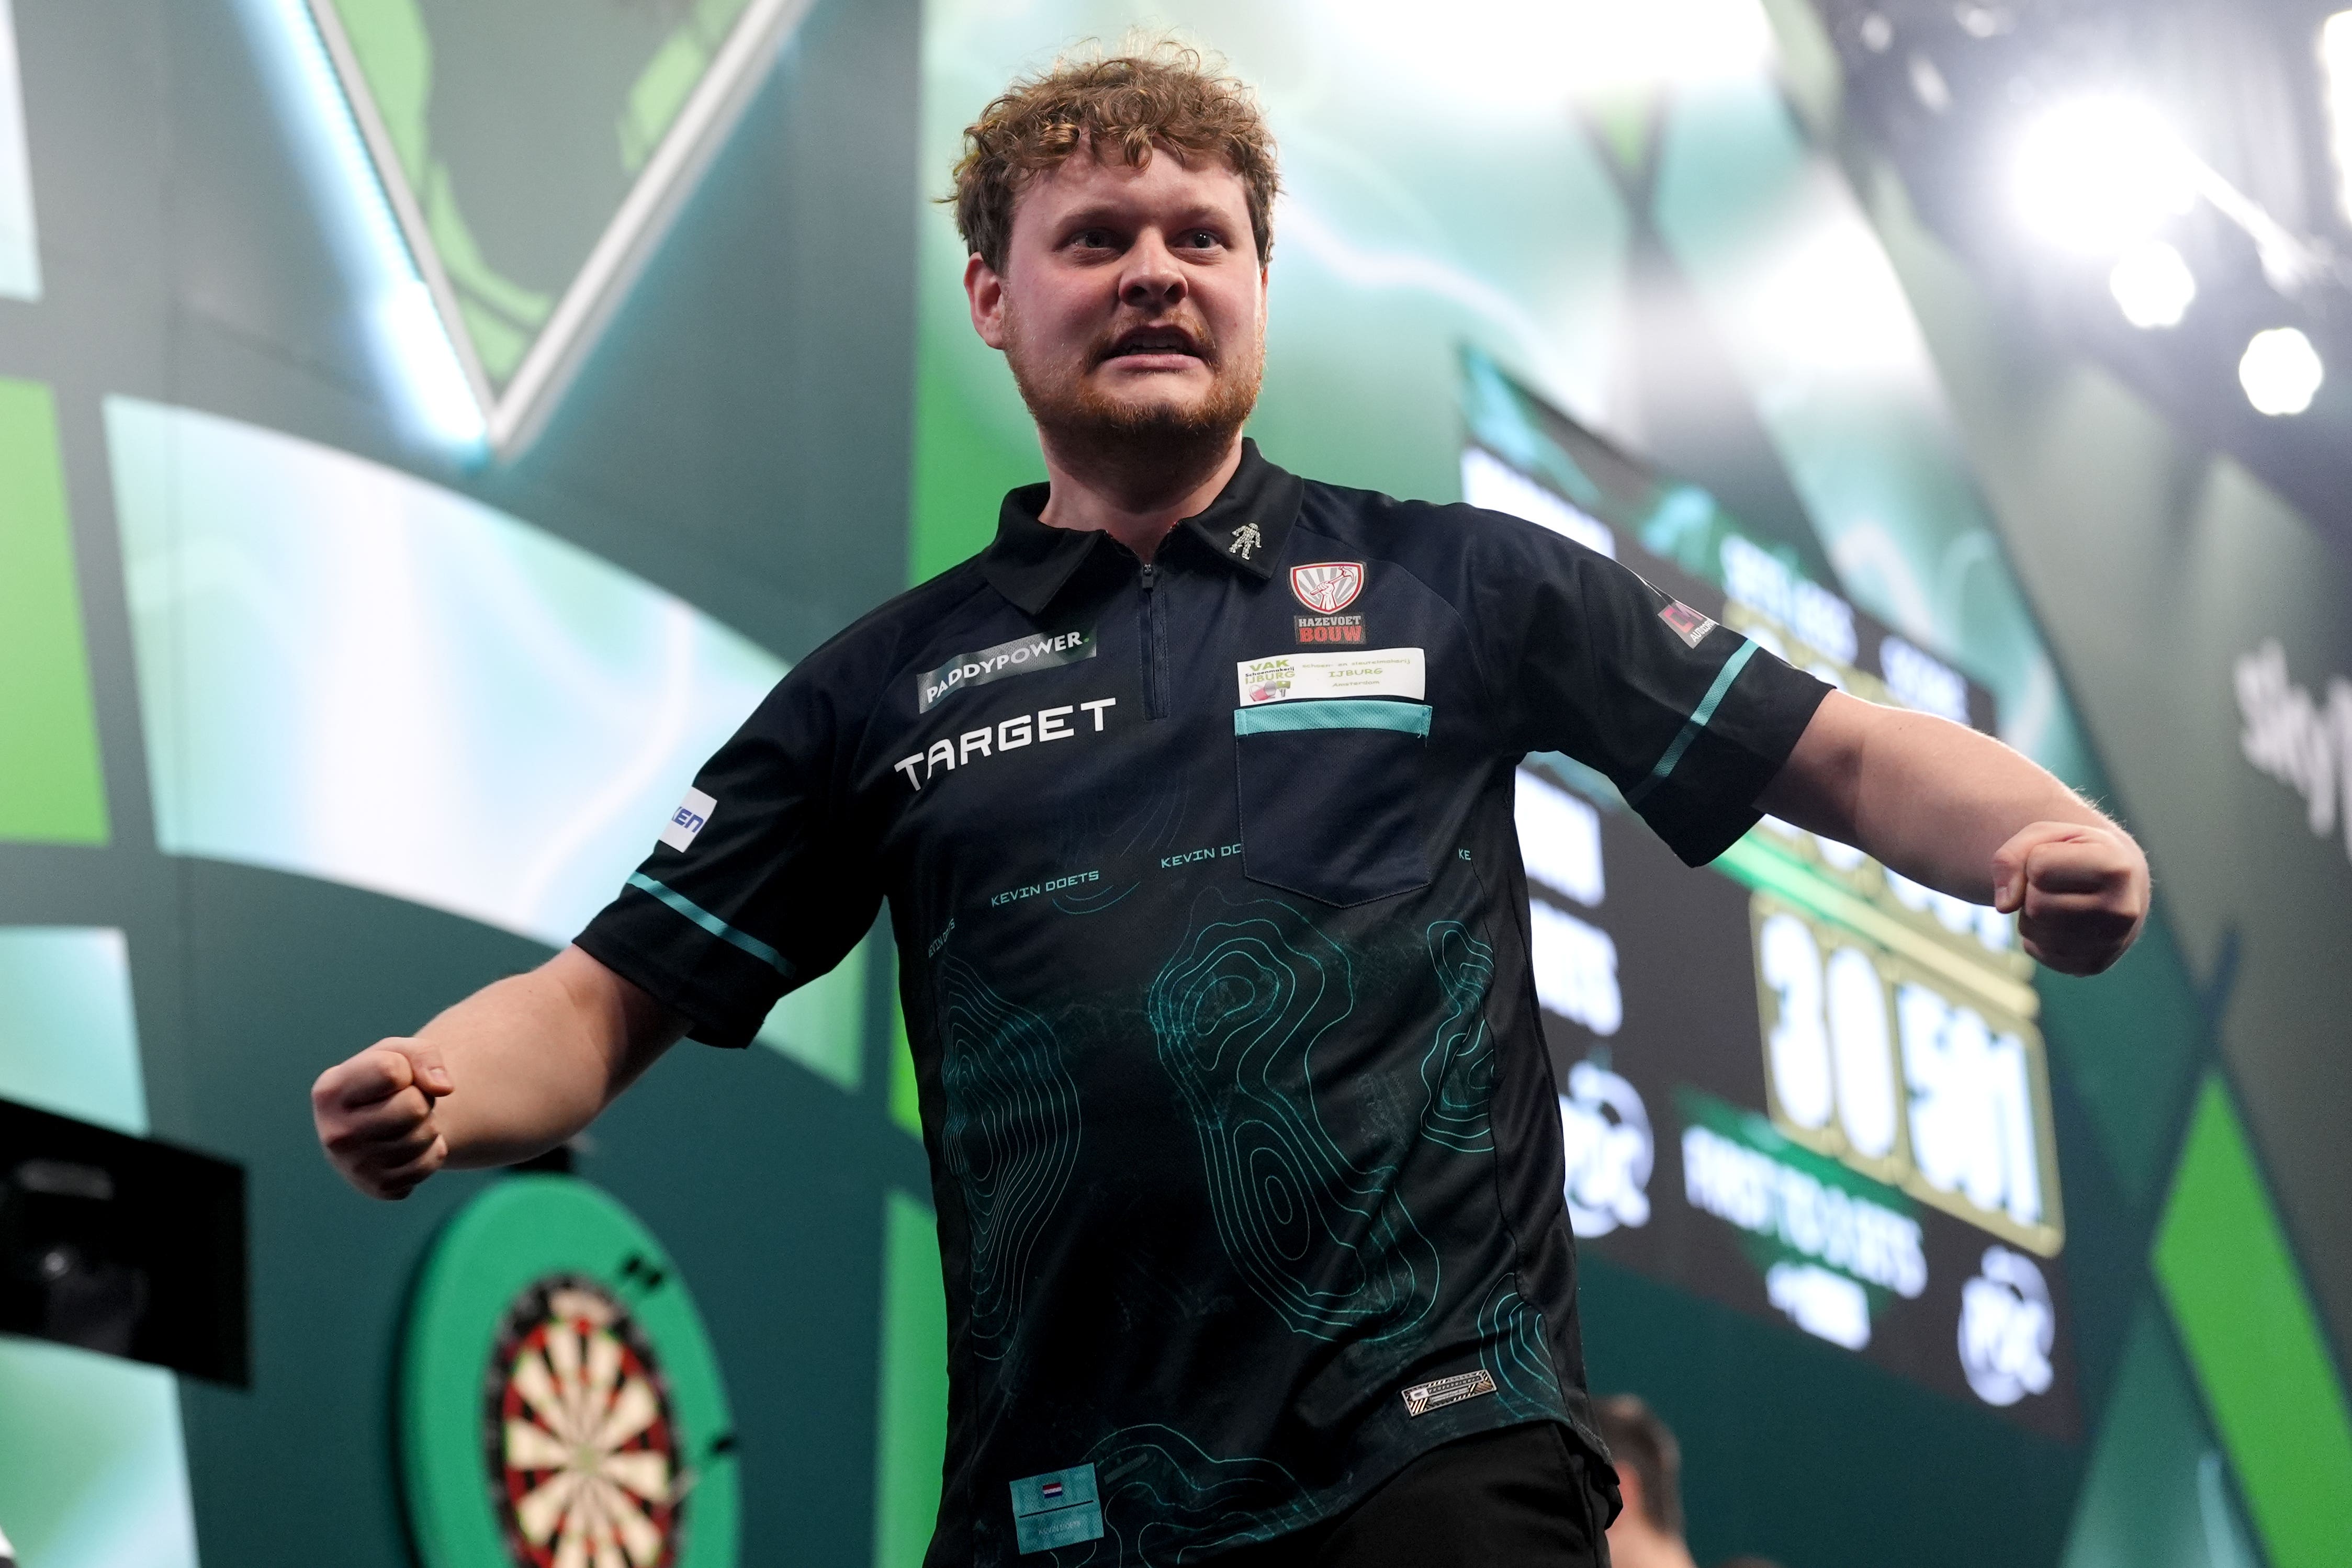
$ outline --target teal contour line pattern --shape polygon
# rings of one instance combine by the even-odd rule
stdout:
[[[1566,1418],[1559,1382],[1550,1356],[1542,1312],[1517,1291],[1516,1275],[1498,1280],[1479,1309],[1477,1322],[1480,1343],[1480,1365],[1496,1381],[1498,1403],[1517,1416]]]
[[[1490,1113],[1495,1051],[1482,1009],[1494,978],[1494,948],[1474,936],[1461,921],[1433,922],[1426,932],[1427,953],[1448,1006],[1448,1015],[1438,1026],[1420,1069],[1429,1096],[1423,1120],[1423,1138],[1463,1153],[1487,1153],[1494,1149]]]
[[[1314,1522],[1320,1513],[1292,1473],[1276,1461],[1256,1458],[1217,1459],[1176,1428],[1156,1424],[1119,1428],[1097,1441],[1086,1457],[1096,1468],[1105,1536],[1080,1552],[1055,1553],[1055,1568],[1077,1568],[1100,1563],[1100,1568],[1147,1568],[1192,1561],[1203,1552],[1273,1539]]]
[[[1704,697],[1657,763],[1651,774],[1625,796],[1629,805],[1635,807],[1668,778],[1696,737],[1706,727],[1736,677],[1755,653],[1758,645],[1752,642],[1745,642],[1727,661]]]
[[[1372,727],[1426,737],[1430,732],[1432,709],[1426,704],[1357,699],[1315,699],[1268,704],[1234,710],[1234,732],[1237,737],[1254,734]]]
[[[639,873],[632,873],[625,883],[652,895],[701,928],[773,967],[789,980],[793,977],[793,967],[774,948],[740,931],[662,883]]]
[[[969,1238],[968,1342],[976,1356],[1003,1360],[1019,1323],[1030,1256],[1072,1178],[1081,1141],[1082,1121],[1077,1090],[1050,1025],[992,990],[969,964],[950,956],[940,965],[940,1075],[945,1108],[940,1133],[941,1157],[961,1189]]]
[[[1317,1103],[1309,1054],[1318,1041],[1354,1012],[1353,984],[1346,956],[1301,913],[1278,900],[1231,901],[1212,888],[1197,905],[1192,931],[1152,982],[1146,1001],[1161,1063],[1175,1082],[1195,1123],[1213,1214],[1222,1243],[1249,1287],[1297,1333],[1328,1341],[1342,1334],[1381,1341],[1409,1333],[1433,1310],[1440,1286],[1441,1259],[1398,1194],[1393,1166],[1359,1167],[1324,1125]],[[1226,905],[1223,919],[1200,917],[1212,905]]]

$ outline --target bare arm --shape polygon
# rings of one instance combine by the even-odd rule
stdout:
[[[2149,886],[2146,858],[2130,836],[2034,763],[1989,736],[1931,716],[1877,706],[1833,691],[1816,714],[1787,762],[1756,803],[1795,825],[1859,847],[1898,873],[1941,891],[2020,915],[2020,936],[2035,958],[2065,973],[2094,974],[2109,967],[2136,938],[2148,908]]]
[[[464,1168],[511,1164],[555,1146],[583,1129],[683,1034],[687,1022],[579,948],[568,947],[538,969],[494,983],[440,1014],[413,1037],[384,1040],[321,1074],[312,1090],[314,1117],[322,1146],[336,1167],[363,1193],[399,1199],[444,1166]]]

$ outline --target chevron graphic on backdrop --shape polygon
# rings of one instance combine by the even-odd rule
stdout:
[[[2200,1088],[2152,1248],[2153,1272],[2273,1568],[2338,1568],[2352,1559],[2352,1416],[2329,1343],[2242,1117],[2221,1074],[2210,1072]]]
[[[497,451],[510,453],[533,434],[811,0],[307,0],[409,246],[456,347]]]

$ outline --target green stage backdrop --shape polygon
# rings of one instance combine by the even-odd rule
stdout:
[[[2160,917],[2114,977],[2032,982],[2063,1244],[2033,1252],[2057,1290],[2063,1384],[2011,1406],[1857,1352],[1798,1307],[1743,1308],[1646,1260],[1632,1226],[1587,1247],[1585,1312],[1596,1386],[1643,1392],[1683,1434],[1694,1549],[1820,1568],[1882,1563],[2319,1568],[2351,1561],[2352,1164],[2335,1128],[2352,1083],[2352,571],[2233,464],[2186,444],[2123,386],[2008,327],[1842,126],[1834,58],[1802,0],[1118,3],[1115,0],[17,0],[0,37],[0,1097],[241,1163],[248,1184],[253,1377],[234,1388],[37,1341],[0,1337],[0,1519],[28,1566],[455,1563],[502,1517],[403,1420],[402,1346],[471,1296],[514,1295],[457,1245],[527,1190],[497,1175],[440,1179],[396,1207],[344,1190],[312,1148],[303,1091],[321,1066],[559,946],[635,862],[698,761],[791,663],[871,605],[983,545],[1003,488],[1042,474],[1010,379],[968,329],[942,192],[960,130],[1005,79],[1078,39],[1182,28],[1258,84],[1284,149],[1266,394],[1252,432],[1277,462],[1331,481],[1518,508],[1601,533],[1847,668],[1835,629],[1868,628],[1885,691],[1928,707],[1973,687],[2000,732],[2118,812],[2152,849]],[[667,1462],[688,1562],[914,1565],[927,1539],[945,1423],[941,1282],[886,946],[780,1006],[751,1052],[677,1051],[572,1154],[603,1226],[562,1300],[580,1339],[677,1367]],[[486,1308],[434,1343],[512,1368],[561,1360],[530,1313]],[[569,355],[514,442],[485,440],[487,413],[544,341]],[[1633,1040],[1589,1009],[1554,1039],[1564,1064],[1640,1078]],[[1549,822],[1590,821],[1624,877],[1607,792],[1556,768]],[[1580,492],[1596,450],[1639,465],[1641,504]],[[650,235],[600,291],[574,287],[635,212]],[[1895,1191],[1800,1150],[1783,1162],[1908,1214]],[[1692,1207],[1664,1155],[1634,1214]],[[1626,1019],[1640,1019],[1635,938],[1620,925]],[[1745,952],[1693,979],[1752,993]],[[1689,1103],[1650,1099],[1661,1151]]]

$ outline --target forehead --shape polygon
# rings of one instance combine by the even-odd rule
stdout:
[[[1190,165],[1165,148],[1156,148],[1148,164],[1139,169],[1115,158],[1106,162],[1082,148],[1059,164],[1031,178],[1015,200],[1014,229],[1040,220],[1050,221],[1081,212],[1181,217],[1217,214],[1244,225],[1248,222],[1247,189],[1240,174],[1220,156],[1195,156]]]

